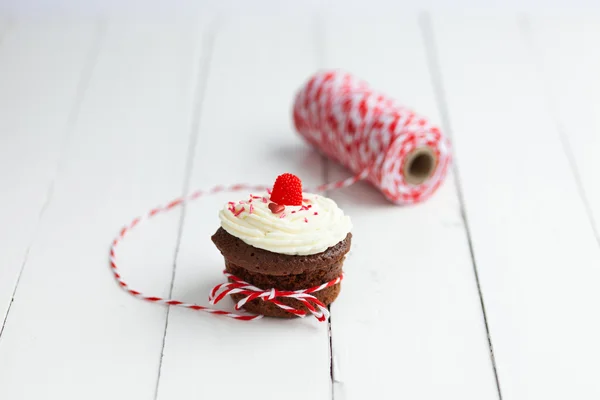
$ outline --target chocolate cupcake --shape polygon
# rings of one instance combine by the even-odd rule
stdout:
[[[263,290],[275,289],[283,291],[308,289],[331,281],[342,275],[343,260],[351,247],[351,219],[330,199],[313,193],[303,193],[299,178],[291,174],[284,174],[278,177],[271,193],[250,196],[245,200],[227,203],[219,214],[221,226],[211,238],[225,259],[226,272]],[[267,316],[289,318],[295,315],[272,303],[258,298],[245,303],[243,307],[250,312]],[[311,294],[327,306],[333,302],[340,292],[340,282]],[[292,298],[283,297],[276,300],[286,305],[306,311],[306,307],[299,301]],[[231,294],[233,300],[238,301],[246,296],[241,294]]]

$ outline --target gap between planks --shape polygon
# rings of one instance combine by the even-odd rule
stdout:
[[[217,28],[217,22],[213,22],[206,31],[202,38],[200,46],[201,50],[199,56],[201,59],[198,65],[198,70],[196,74],[197,79],[193,102],[193,107],[186,158],[185,172],[181,194],[182,198],[190,193],[190,182],[194,163],[196,146],[199,134],[199,128],[206,89],[207,82],[210,75],[210,67]],[[172,298],[176,273],[177,261],[180,247],[187,207],[187,203],[183,203],[179,220],[175,247],[173,255],[172,270],[169,286],[168,299]],[[172,306],[167,305],[158,369],[154,395],[154,400],[158,398],[165,346],[169,320],[170,311]]]
[[[450,139],[452,139],[452,134],[451,123],[439,60],[438,52],[432,25],[431,16],[429,12],[422,12],[419,17],[419,25],[422,35],[426,51],[427,60],[437,103],[441,118],[441,122],[443,129],[447,134]],[[494,374],[499,400],[502,400],[502,395],[500,382],[493,348],[493,344],[488,322],[483,294],[481,288],[477,265],[473,247],[471,232],[466,211],[458,164],[455,156],[453,154],[452,167],[455,178],[455,184],[457,195],[459,200],[461,217],[467,240],[476,284],[482,312],[489,348],[490,359]]]
[[[41,221],[52,200],[55,184],[60,174],[65,158],[66,150],[73,135],[79,114],[80,108],[90,83],[94,68],[102,47],[102,43],[106,33],[106,22],[102,20],[96,23],[96,31],[89,50],[86,56],[86,60],[78,82],[74,101],[68,115],[67,123],[63,140],[60,148],[58,160],[50,183],[47,188],[44,202],[38,214],[34,232],[25,251],[23,259],[3,322],[0,328],[0,342],[9,317],[16,294],[24,271],[26,266],[31,248],[37,236],[37,232]],[[11,28],[13,27],[13,23],[9,21],[7,29],[0,30],[0,46],[3,39]]]
[[[317,66],[320,70],[326,63],[326,51],[324,43],[325,39],[325,24],[324,17],[321,12],[317,12],[314,16],[313,21],[313,37],[316,56]],[[334,400],[335,396],[335,383],[336,385],[335,371],[336,367],[335,363],[333,347],[333,340],[331,314],[331,305],[328,306],[329,313],[329,317],[327,320],[327,329],[329,350],[330,366],[330,396],[331,400]],[[324,184],[329,183],[330,180],[329,175],[331,163],[325,155],[321,154],[320,158],[321,164],[321,183]],[[322,193],[325,196],[329,196],[329,190]]]

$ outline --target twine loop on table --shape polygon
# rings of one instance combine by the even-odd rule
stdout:
[[[131,295],[135,297],[149,302],[192,309],[239,320],[247,321],[262,318],[262,315],[250,314],[239,314],[174,299],[168,299],[157,296],[148,296],[139,291],[132,288],[122,277],[117,261],[116,250],[128,234],[141,223],[160,214],[165,213],[203,196],[224,192],[245,190],[252,191],[264,191],[268,189],[266,186],[241,184],[237,184],[230,186],[219,185],[205,191],[198,190],[188,196],[177,198],[165,204],[152,209],[142,216],[135,218],[120,230],[118,235],[111,243],[109,254],[109,264],[114,277],[121,288]],[[299,301],[320,321],[325,321],[329,315],[327,308],[315,297],[310,294],[341,282],[342,276],[318,286],[307,289],[294,291],[281,291],[274,288],[266,290],[255,287],[230,274],[226,273],[227,277],[233,279],[234,283],[224,283],[216,286],[209,297],[210,304],[215,304],[228,294],[239,293],[247,294],[247,297],[236,304],[236,311],[248,301],[258,297],[264,301],[268,301],[289,312],[299,316],[306,316],[305,312],[282,303],[276,299],[282,297],[293,298]],[[340,188],[351,186],[369,173],[367,171],[344,180],[317,187],[312,191],[323,191],[333,187]],[[218,289],[222,289],[228,293],[216,295]]]

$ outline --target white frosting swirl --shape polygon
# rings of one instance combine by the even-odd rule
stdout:
[[[255,247],[276,253],[292,255],[309,255],[319,253],[343,240],[351,230],[352,225],[349,217],[345,215],[333,200],[316,194],[303,193],[303,206],[285,206],[285,211],[278,213],[273,213],[269,208],[269,195],[254,196],[236,203],[230,202],[223,207],[219,214],[221,225],[228,233]]]

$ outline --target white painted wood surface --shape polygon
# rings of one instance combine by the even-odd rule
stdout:
[[[475,261],[479,274],[503,398],[508,399],[594,399],[600,397],[599,368],[597,360],[600,356],[600,321],[594,317],[600,306],[600,251],[562,143],[556,121],[547,106],[544,85],[517,19],[497,19],[484,18],[453,20],[435,19],[434,28],[451,130],[454,138],[459,173],[474,250]]]
[[[75,26],[65,27],[58,24],[38,24],[26,23],[13,26],[7,23],[0,25],[0,168],[0,185],[3,189],[0,198],[0,219],[2,227],[0,231],[0,262],[2,274],[0,281],[0,320],[4,321],[23,264],[27,258],[28,251],[51,193],[59,159],[72,130],[72,121],[78,109],[77,102],[81,100],[78,87],[84,84],[84,77],[95,35],[93,26]]]
[[[599,322],[594,316],[600,307],[600,248],[593,228],[600,214],[599,158],[600,32],[594,19],[416,17],[393,15],[371,19],[342,18],[330,14],[301,19],[241,18],[155,23],[110,20],[42,22],[13,19],[0,21],[0,312],[4,324],[0,336],[0,399],[170,399],[174,398],[349,399],[380,398],[443,399],[598,399]],[[193,189],[238,182],[268,184],[284,170],[301,175],[307,187],[348,175],[313,152],[295,135],[289,114],[294,91],[319,67],[342,67],[358,74],[443,125],[453,135],[457,170],[430,201],[407,209],[392,206],[366,184],[329,194],[354,218],[354,246],[345,264],[346,277],[329,324],[312,320],[236,322],[193,311],[145,303],[127,295],[115,284],[107,264],[108,245],[122,224],[150,208]],[[208,290],[221,280],[222,258],[209,239],[218,226],[216,211],[224,201],[240,196],[230,193],[203,199],[156,219],[132,234],[118,251],[123,274],[133,287],[146,293],[206,304]]]
[[[70,141],[66,146],[48,206],[39,223],[39,230],[32,245],[0,343],[0,399],[57,398],[153,398],[155,390],[166,316],[166,309],[132,299],[117,287],[106,266],[109,240],[128,219],[183,190],[194,90],[201,54],[199,32],[191,27],[124,24],[110,24],[99,27],[101,35],[97,58],[81,103]],[[162,295],[168,292],[179,222],[177,212],[169,217],[156,221],[119,253],[137,287]],[[62,35],[75,38],[86,34],[83,30],[68,30]],[[32,133],[44,138],[41,127]],[[58,49],[64,40],[53,45]]]
[[[544,78],[544,85],[548,93],[548,106],[558,125],[567,155],[571,160],[578,176],[581,190],[592,218],[597,238],[600,244],[598,229],[600,225],[600,152],[600,78],[598,72],[600,68],[600,17],[591,17],[584,18],[554,18],[550,19],[534,18],[524,22],[531,41],[531,45]]]

